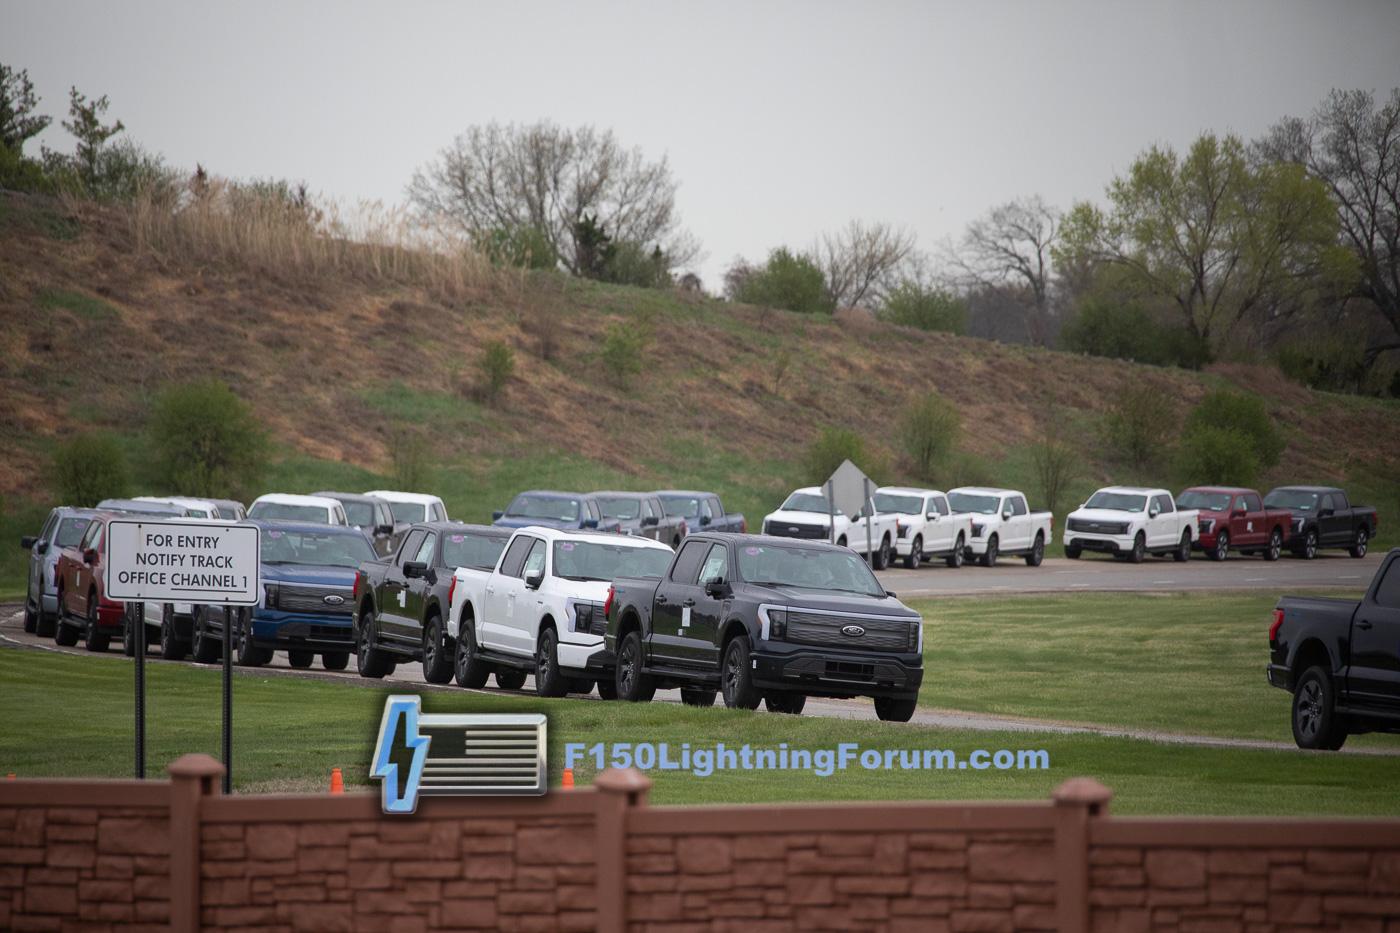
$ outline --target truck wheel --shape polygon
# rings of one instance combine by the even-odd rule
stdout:
[[[602,700],[609,701],[618,699],[617,684],[615,678],[611,676],[599,677],[596,684],[599,696]]]
[[[558,634],[551,628],[545,628],[540,632],[537,643],[535,679],[535,688],[538,696],[552,698],[563,697],[568,693],[569,687],[568,681],[560,672],[557,655]],[[499,682],[500,671],[497,676]]]
[[[1031,552],[1025,556],[1025,562],[1028,567],[1037,567],[1042,564],[1044,557],[1044,539],[1042,534],[1038,532],[1035,539]]]
[[[288,650],[288,660],[291,667],[297,669],[307,669],[311,667],[315,659],[315,653],[307,650]]]
[[[26,594],[26,601],[24,610],[23,627],[24,633],[35,633],[38,627],[38,620],[41,612],[31,608],[28,599],[28,594]]]
[[[582,678],[567,678],[568,688],[569,693],[585,696],[589,695],[593,690],[595,683],[594,679]]]
[[[794,715],[800,715],[805,706],[806,694],[788,692],[767,693],[764,698],[765,705],[770,712]]]
[[[1304,749],[1338,750],[1344,744],[1347,734],[1345,723],[1335,712],[1335,696],[1331,677],[1323,667],[1315,666],[1306,670],[1296,685],[1293,701],[1292,727],[1296,745]]]
[[[1225,560],[1228,554],[1229,546],[1229,539],[1228,532],[1222,530],[1217,535],[1215,547],[1211,549],[1208,553],[1210,559],[1217,562]]]
[[[424,679],[430,684],[446,684],[452,679],[453,671],[452,658],[447,649],[441,619],[437,614],[429,618],[424,630],[422,652],[422,663]]]
[[[494,678],[498,688],[512,691],[521,689],[528,675],[525,671],[510,669],[497,668],[494,673]]]
[[[1177,549],[1173,553],[1173,557],[1176,562],[1184,562],[1189,561],[1192,545],[1192,543],[1189,529],[1183,530],[1182,537]]]
[[[1145,545],[1145,537],[1143,532],[1139,532],[1135,537],[1132,549],[1126,557],[1131,563],[1138,564],[1142,563],[1145,557],[1146,552]]]
[[[235,646],[238,663],[243,666],[259,667],[270,662],[273,657],[274,650],[257,645],[254,639],[250,610],[235,610],[230,607],[225,608],[225,625],[236,626],[232,631],[231,643]]]
[[[35,634],[41,637],[53,637],[55,633],[58,614],[49,614],[44,612],[42,608],[42,600],[40,597],[39,606],[36,615],[36,623]]]
[[[998,535],[994,534],[988,540],[987,548],[980,560],[981,566],[986,567],[992,567],[996,565],[999,547]]]
[[[183,660],[187,653],[187,645],[177,637],[173,607],[167,604],[162,613],[162,621],[159,631],[159,641],[162,657],[169,660]]]
[[[1363,526],[1357,530],[1355,541],[1348,551],[1353,558],[1363,558],[1366,556],[1368,544],[1368,530]]]
[[[361,677],[380,679],[393,671],[393,664],[386,652],[377,647],[374,618],[373,612],[367,607],[361,617],[356,646],[358,670]]]
[[[322,665],[325,670],[332,671],[343,671],[348,667],[349,659],[349,652],[325,652],[321,654]]]
[[[922,555],[922,548],[923,544],[921,535],[916,537],[911,544],[911,553],[904,558],[904,565],[906,569],[914,570],[919,568]]]
[[[886,536],[882,538],[877,555],[877,559],[879,565],[877,569],[883,570],[888,568],[894,563],[894,552],[889,538]]]
[[[749,645],[747,637],[741,635],[732,639],[726,647],[721,674],[721,685],[726,707],[752,710],[757,708],[762,697],[753,684]]]
[[[956,569],[962,567],[965,560],[965,543],[963,535],[960,533],[956,540],[954,550],[945,559],[946,565],[950,568]]]
[[[492,670],[491,665],[480,658],[476,651],[473,634],[467,627],[464,619],[457,641],[454,659],[454,676],[459,687],[474,689],[480,689],[484,686]]]
[[[681,688],[680,693],[682,703],[687,706],[704,707],[713,707],[717,697],[717,691],[698,688]]]
[[[1282,543],[1282,535],[1280,530],[1275,528],[1271,534],[1267,548],[1263,552],[1264,559],[1267,561],[1277,561],[1281,555]]]
[[[94,593],[89,600],[88,616],[84,636],[86,650],[90,652],[104,652],[108,650],[110,642],[110,637],[100,631],[98,625],[97,597]]]
[[[907,722],[911,719],[916,707],[917,702],[916,698],[875,697],[874,704],[877,717],[880,721]]]
[[[208,626],[209,607],[201,606],[196,608],[192,628],[191,646],[193,660],[198,663],[205,664],[213,663],[219,659],[222,647],[221,641],[215,638]],[[225,624],[228,624],[228,611],[225,609]]]
[[[77,644],[79,633],[78,628],[60,616],[56,624],[54,635],[54,641],[58,646],[70,647]]]
[[[615,673],[615,690],[617,698],[631,702],[646,702],[651,700],[655,692],[654,682],[643,671],[640,633],[636,630],[626,633],[618,652],[618,661]]]
[[[1302,545],[1294,551],[1294,555],[1303,559],[1310,560],[1314,559],[1317,555],[1318,543],[1318,537],[1315,529],[1309,529],[1305,534]]]
[[[1064,554],[1067,559],[1076,560],[1080,559],[1082,552],[1082,548],[1071,545],[1066,545],[1064,549]]]

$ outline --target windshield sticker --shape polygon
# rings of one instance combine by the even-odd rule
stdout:
[[[559,546],[562,551],[572,551],[575,547],[575,543],[566,541],[564,542],[560,542]]]
[[[465,535],[455,534],[450,536],[451,543],[458,544],[465,542]]]
[[[744,549],[747,556],[757,556],[764,552],[761,547],[754,546],[750,546]]]

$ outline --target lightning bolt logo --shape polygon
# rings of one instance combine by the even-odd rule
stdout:
[[[410,814],[416,810],[422,773],[429,749],[430,737],[419,735],[420,697],[415,695],[393,695],[387,698],[381,722],[370,777],[381,779],[382,805],[385,813]],[[412,751],[412,759],[402,793],[399,788],[399,765],[392,760],[395,748],[404,748]]]

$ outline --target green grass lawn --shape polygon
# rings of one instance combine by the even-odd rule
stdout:
[[[544,711],[550,718],[550,766],[556,784],[565,742],[664,742],[706,747],[718,742],[817,749],[854,741],[865,748],[951,749],[964,756],[977,749],[1046,749],[1051,761],[1047,771],[845,771],[826,778],[798,772],[725,772],[702,778],[683,773],[653,773],[657,803],[792,801],[822,799],[1040,799],[1068,777],[1091,774],[1114,789],[1117,813],[1400,814],[1400,795],[1394,794],[1396,759],[1385,757],[1182,747],[1087,736],[965,732],[857,721],[690,709],[674,704],[633,705],[573,699],[546,701],[523,695],[490,696],[456,691],[430,693],[423,702],[428,712]],[[132,765],[132,665],[117,656],[85,657],[0,649],[0,771],[28,776],[129,776]],[[364,783],[385,689],[281,676],[239,675],[235,682],[235,777],[240,791],[315,790],[327,784],[331,767],[342,767],[348,783]],[[148,668],[149,771],[159,775],[167,763],[185,752],[219,752],[219,673],[213,668],[154,663]],[[593,780],[594,769],[586,763],[575,769],[580,784]]]

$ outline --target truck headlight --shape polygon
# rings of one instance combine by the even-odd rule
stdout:
[[[975,538],[979,538],[983,535],[986,525],[975,523],[971,525],[971,535]]]
[[[593,605],[588,603],[576,603],[574,606],[574,632],[588,632],[591,627],[593,621],[594,609]]]
[[[265,584],[265,607],[271,609],[277,608],[279,589],[277,584]]]
[[[769,628],[769,637],[772,639],[784,639],[786,634],[787,611],[783,609],[768,609],[766,611],[770,623]]]
[[[915,653],[918,649],[921,622],[912,622],[909,627],[909,650]]]

